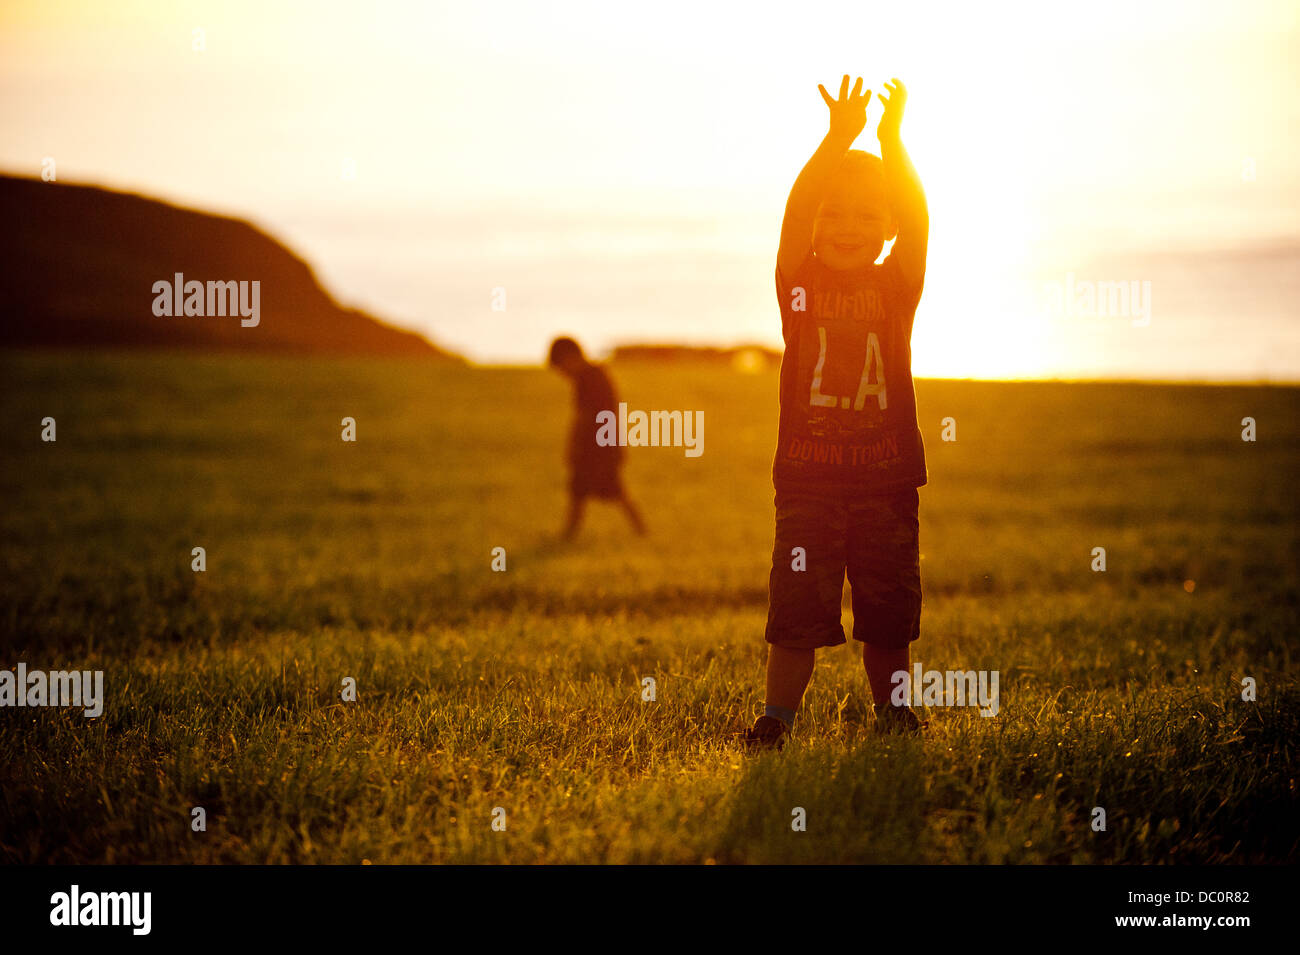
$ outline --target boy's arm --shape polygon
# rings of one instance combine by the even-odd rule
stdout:
[[[928,208],[919,177],[901,140],[901,123],[907,96],[906,88],[895,78],[885,85],[890,97],[878,96],[884,106],[884,114],[877,129],[890,204],[898,225],[898,236],[890,254],[904,280],[910,285],[919,285],[924,278],[928,243]]]
[[[777,261],[778,270],[785,281],[790,281],[811,250],[814,223],[817,212],[833,174],[857,137],[865,127],[867,106],[871,96],[870,89],[861,95],[863,81],[859,76],[850,94],[849,76],[845,75],[842,80],[838,99],[833,99],[823,85],[818,88],[830,111],[829,132],[799,174],[788,198],[782,225]]]

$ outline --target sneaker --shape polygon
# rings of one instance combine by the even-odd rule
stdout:
[[[764,715],[759,717],[752,728],[746,731],[743,738],[746,746],[752,749],[781,749],[789,732],[788,726],[780,720],[774,717]]]
[[[876,731],[881,734],[920,734],[928,725],[928,721],[924,721],[918,718],[912,710],[907,705],[882,705],[876,704],[874,708]]]

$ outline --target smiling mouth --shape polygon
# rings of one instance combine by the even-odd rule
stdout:
[[[850,253],[859,251],[863,249],[865,244],[858,242],[852,242],[848,243],[840,242],[836,242],[831,244],[838,251],[844,253]]]

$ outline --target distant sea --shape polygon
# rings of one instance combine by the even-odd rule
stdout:
[[[347,217],[299,208],[259,223],[304,256],[336,298],[423,333],[436,342],[483,363],[536,364],[555,334],[573,334],[598,354],[618,344],[641,342],[782,345],[772,276],[778,208],[743,218],[622,215],[594,208],[566,214],[505,212],[414,215],[347,212]],[[1022,255],[1028,266],[1005,266],[997,250],[960,247],[932,235],[927,284],[915,325],[912,355],[917,376],[989,378],[1133,378],[1137,379],[1300,382],[1300,238],[1223,250],[1173,251],[1152,248],[1120,255],[1055,256],[1051,262]],[[493,311],[494,289],[504,289],[504,311]]]

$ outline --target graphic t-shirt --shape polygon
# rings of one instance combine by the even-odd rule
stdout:
[[[778,267],[776,281],[786,347],[780,373],[780,423],[772,476],[777,490],[881,491],[923,486],[928,481],[923,444],[917,421],[911,366],[910,336],[923,282],[904,280],[890,256],[883,264],[850,271],[831,270],[810,253],[793,276],[783,278]]]

